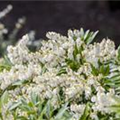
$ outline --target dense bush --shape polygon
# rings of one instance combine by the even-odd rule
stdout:
[[[98,32],[85,31],[81,28],[80,30],[68,30],[68,36],[63,36],[54,32],[48,32],[46,35],[48,39],[47,41],[42,40],[40,49],[34,52],[28,49],[27,45],[29,41],[28,35],[23,36],[23,37],[15,46],[11,46],[11,45],[7,47],[7,55],[1,60],[0,69],[0,94],[1,98],[0,107],[0,114],[1,120],[66,120],[115,120],[120,119],[120,112],[119,108],[120,102],[120,81],[120,46],[116,50],[114,42],[108,39],[103,39],[100,43],[92,42]]]

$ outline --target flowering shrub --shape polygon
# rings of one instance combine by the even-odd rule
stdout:
[[[29,39],[28,35],[23,36],[16,46],[8,46],[7,49],[8,52],[5,58],[1,60],[0,69],[0,97],[1,95],[0,104],[0,116],[2,120],[67,120],[115,120],[120,119],[119,104],[120,106],[120,56],[120,46],[116,50],[114,42],[108,39],[104,39],[99,43],[92,43],[95,37],[98,32],[85,31],[82,29],[78,30],[68,30],[68,36],[63,36],[54,32],[48,32],[46,35],[49,41],[41,41],[41,46],[39,50],[34,52],[30,51],[27,46]]]

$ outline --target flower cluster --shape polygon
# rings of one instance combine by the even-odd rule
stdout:
[[[23,36],[16,46],[8,46],[7,50],[8,52],[7,56],[9,60],[10,64],[9,65],[9,69],[5,66],[0,73],[0,81],[1,97],[5,91],[8,91],[9,97],[10,95],[9,101],[6,105],[6,108],[4,105],[3,111],[9,108],[13,102],[18,102],[23,96],[29,103],[31,93],[36,93],[42,100],[46,100],[52,99],[52,103],[51,103],[54,108],[58,108],[61,106],[61,102],[65,104],[65,103],[69,103],[68,108],[69,113],[72,115],[71,120],[78,120],[81,116],[81,120],[83,116],[88,109],[90,115],[87,115],[86,120],[93,119],[91,120],[105,119],[109,119],[114,120],[116,117],[110,107],[116,103],[114,97],[119,98],[119,86],[116,87],[116,84],[118,79],[115,77],[116,73],[118,78],[119,68],[119,49],[115,49],[115,45],[114,42],[108,39],[103,39],[101,43],[97,43],[91,44],[92,41],[97,33],[92,32],[88,31],[84,32],[82,28],[81,30],[68,30],[68,36],[63,36],[57,33],[53,32],[48,32],[47,35],[48,41],[41,41],[41,46],[39,50],[35,52],[30,51],[27,46],[29,39],[28,35]],[[24,114],[20,109],[17,109],[19,115]],[[116,83],[112,83],[114,78]],[[10,113],[9,117],[13,115]],[[1,114],[5,117],[4,113]]]

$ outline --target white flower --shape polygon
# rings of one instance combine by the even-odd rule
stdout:
[[[85,104],[77,105],[78,104],[73,104],[70,106],[70,110],[73,112],[75,112],[75,115],[73,115],[77,118],[75,119],[78,120],[80,118],[84,111],[86,106]]]
[[[91,112],[90,117],[94,120],[99,120],[97,115],[99,111],[104,114],[112,112],[107,108],[114,103],[113,96],[116,94],[113,88],[108,90],[110,91],[106,91],[105,87],[101,83],[102,78],[104,78],[104,75],[100,73],[98,75],[94,75],[92,72],[91,64],[97,68],[98,68],[98,59],[102,63],[112,59],[115,60],[117,55],[116,52],[114,42],[104,39],[101,43],[97,43],[86,45],[84,41],[80,39],[82,34],[83,36],[83,32],[78,30],[68,30],[68,37],[63,36],[54,32],[48,32],[46,36],[50,40],[41,42],[42,46],[38,51],[34,52],[30,52],[27,46],[29,39],[27,35],[23,36],[16,46],[8,46],[7,50],[8,54],[7,55],[13,65],[12,65],[10,70],[4,69],[0,74],[0,86],[1,90],[5,90],[9,85],[13,84],[17,80],[22,81],[26,80],[29,84],[26,83],[23,87],[22,84],[18,89],[8,90],[11,96],[10,101],[14,101],[19,100],[20,97],[23,96],[29,100],[31,92],[35,93],[39,95],[41,99],[52,99],[52,103],[53,107],[57,108],[60,104],[60,100],[59,96],[61,91],[64,96],[63,102],[68,102],[68,100],[71,100],[70,105],[70,112],[74,115],[73,119],[78,120],[83,113],[86,105],[86,101],[91,103]],[[112,74],[113,71],[119,71],[119,67],[110,63],[110,74],[106,77],[109,78],[116,74]],[[65,59],[69,59],[79,64],[78,67],[79,67],[75,72],[71,66],[74,65],[72,62],[68,64]],[[75,49],[75,44],[79,50],[82,45],[83,49],[77,54],[75,59],[73,53]],[[84,59],[85,63],[79,63],[81,59]],[[20,114],[25,114],[24,112]]]
[[[107,40],[103,39],[101,43],[94,43],[94,45],[91,45],[87,46],[83,52],[83,54],[85,57],[87,61],[87,62],[94,63],[94,64],[97,68],[98,64],[98,60],[102,61],[106,61],[112,59],[116,58],[115,57],[116,52],[115,47],[115,46],[114,42],[109,40],[110,39]]]

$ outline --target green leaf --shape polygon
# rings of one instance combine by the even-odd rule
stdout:
[[[76,44],[75,44],[73,53],[74,59],[75,59],[77,55],[79,52],[79,51]]]
[[[81,116],[79,120],[89,120],[90,111],[89,108],[89,104],[87,102],[87,104],[84,111],[83,115]]]
[[[98,31],[94,32],[96,33],[90,32],[88,35],[88,37],[86,41],[87,44],[90,44],[94,39],[98,33]]]
[[[98,68],[95,68],[91,63],[92,73],[93,75],[97,76],[99,73],[100,72],[96,69]]]
[[[9,96],[7,91],[5,91],[1,97],[1,101],[2,105],[6,104],[8,101]]]
[[[65,60],[67,64],[73,71],[77,71],[79,69],[80,65],[81,64],[76,61],[69,59],[67,59]]]
[[[57,76],[60,76],[62,74],[66,74],[67,73],[65,68],[61,68],[57,74]]]
[[[67,109],[68,103],[66,103],[58,112],[56,116],[55,115],[55,120],[60,120],[61,119],[68,108]]]
[[[89,34],[90,30],[88,30],[85,32],[84,39],[85,40],[86,40]]]
[[[109,108],[110,110],[118,116],[119,116],[120,119],[120,98],[115,96],[113,96],[114,101],[115,99],[115,104],[111,105]],[[118,118],[118,120],[119,120],[119,119]]]
[[[105,68],[105,72],[104,75],[108,75],[110,71],[110,69],[109,65]]]
[[[5,69],[9,71],[11,68],[12,64],[6,55],[5,57],[4,55],[4,59],[2,63],[0,63],[0,72],[1,72]]]
[[[2,111],[2,105],[3,107],[5,103],[6,104],[8,102],[9,96],[8,92],[6,90],[2,95],[0,99],[0,114]]]
[[[104,64],[100,66],[100,71],[99,72],[103,74],[105,76],[107,76],[108,75],[110,70],[109,65],[105,66]]]
[[[28,80],[17,80],[11,84],[13,85],[11,86],[20,86],[28,82]]]
[[[82,27],[80,30],[80,32],[81,36],[80,34],[81,40],[84,40],[84,31]]]
[[[113,88],[115,90],[116,94],[120,94],[120,72],[119,71],[117,72],[113,72],[109,74],[105,77],[104,78],[104,87],[108,88],[106,89]],[[111,74],[112,74],[112,75],[111,76]]]
[[[100,73],[104,74],[104,65],[101,65],[100,68]]]
[[[50,119],[51,115],[51,110],[50,99],[47,103],[46,108],[46,116],[48,120]]]
[[[21,101],[17,102],[14,102],[9,108],[10,111],[14,110],[19,106],[21,105]]]
[[[20,110],[21,109],[23,111],[29,112],[30,110],[31,112],[31,108],[27,105],[20,104],[22,105],[18,106]]]
[[[118,56],[117,57],[120,62],[120,45],[118,48]]]
[[[28,105],[27,101],[23,96],[20,100],[23,105]]]
[[[19,116],[18,115],[17,120],[29,120],[24,116]]]
[[[34,105],[36,105],[37,101],[38,103],[37,99],[38,95],[32,92],[31,95],[31,100]]]

